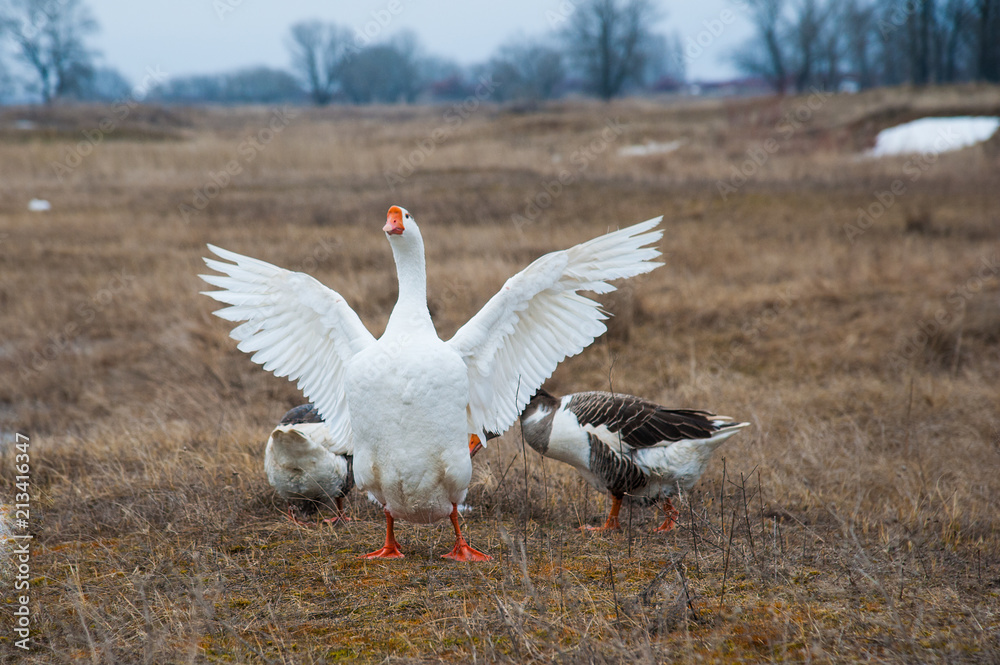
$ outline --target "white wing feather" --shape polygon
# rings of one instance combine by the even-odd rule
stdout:
[[[306,274],[286,270],[265,262],[209,245],[208,249],[231,264],[204,258],[208,267],[225,275],[200,275],[204,281],[223,290],[202,293],[231,306],[216,311],[215,315],[229,321],[245,321],[230,333],[241,351],[253,353],[252,360],[278,376],[297,382],[304,395],[315,404],[334,439],[354,446],[344,389],[345,365],[357,353],[376,341],[341,295]]]
[[[616,289],[607,281],[647,273],[662,264],[654,261],[661,253],[649,245],[661,239],[662,231],[656,229],[663,217],[658,217],[569,248],[545,255],[508,280],[502,289],[447,342],[462,355],[469,369],[470,389],[469,419],[471,431],[503,432],[514,422],[532,396],[562,360],[581,351],[606,330],[600,304],[576,293],[583,290],[603,294]]]

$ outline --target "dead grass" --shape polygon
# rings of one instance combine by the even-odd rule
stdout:
[[[979,87],[928,91],[895,90],[826,99],[789,136],[781,121],[810,101],[565,103],[522,114],[484,107],[455,128],[444,124],[444,109],[306,109],[248,161],[238,147],[270,122],[270,108],[135,114],[130,130],[100,144],[60,183],[52,169],[95,113],[35,121],[60,131],[4,129],[0,179],[0,324],[0,420],[4,497],[13,496],[12,432],[32,439],[32,594],[34,650],[24,659],[5,632],[0,658],[12,662],[714,662],[995,662],[998,658],[1000,556],[998,495],[1000,336],[997,152],[986,146],[941,156],[909,181],[907,159],[857,160],[875,125],[910,111],[996,109],[1000,90]],[[618,317],[608,338],[562,366],[550,382],[554,391],[614,388],[670,404],[706,408],[754,422],[754,428],[731,441],[684,503],[678,531],[653,537],[654,512],[627,508],[623,536],[583,537],[574,528],[601,519],[606,502],[564,467],[524,452],[515,428],[478,458],[466,524],[473,545],[495,555],[490,565],[457,566],[438,558],[451,545],[448,525],[400,527],[406,560],[387,565],[359,561],[383,536],[379,511],[355,494],[348,501],[355,520],[342,528],[302,529],[286,522],[261,470],[269,426],[302,398],[291,384],[266,374],[236,349],[197,280],[206,241],[313,274],[345,295],[376,334],[384,325],[397,291],[391,257],[377,228],[389,204],[404,204],[421,220],[428,247],[430,303],[441,334],[448,337],[512,274],[540,254],[658,214],[666,215],[665,266],[607,301]],[[243,170],[188,222],[177,211],[233,159]],[[451,131],[392,192],[384,176],[442,125]],[[907,191],[853,241],[845,228],[900,177]],[[718,191],[769,137],[778,145],[733,194]],[[619,157],[621,145],[682,139],[687,141],[675,154]],[[525,223],[526,208],[564,168],[573,180]],[[610,119],[623,129],[602,151],[593,147]],[[26,213],[32,196],[52,200],[51,214]]]

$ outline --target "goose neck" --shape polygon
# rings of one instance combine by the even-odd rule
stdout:
[[[425,323],[433,327],[427,306],[426,267],[423,244],[419,234],[413,234],[412,238],[405,239],[401,237],[391,244],[397,270],[398,284],[398,299],[390,317],[389,326],[396,324],[405,324],[409,326]]]

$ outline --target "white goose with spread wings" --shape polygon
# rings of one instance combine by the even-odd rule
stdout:
[[[661,238],[656,218],[541,257],[505,283],[501,290],[446,343],[437,336],[427,307],[424,247],[420,231],[409,211],[393,205],[384,227],[397,267],[400,294],[381,339],[374,339],[342,297],[311,277],[208,245],[211,251],[228,262],[206,259],[207,266],[225,275],[202,276],[205,281],[221,289],[206,294],[230,306],[215,313],[228,321],[244,321],[230,335],[266,369],[294,381],[316,406],[335,439],[353,442],[355,483],[384,506],[387,523],[385,546],[365,556],[372,558],[402,557],[392,529],[395,518],[424,524],[450,516],[456,535],[456,545],[445,557],[465,561],[489,559],[466,544],[459,527],[457,505],[464,499],[471,476],[470,437],[486,442],[486,431],[503,432],[515,421],[533,393],[564,358],[579,353],[606,329],[599,304],[577,292],[607,293],[615,288],[607,282],[654,270],[659,251],[650,246]]]
[[[626,496],[641,503],[661,502],[667,517],[657,531],[669,531],[674,527],[678,512],[669,498],[680,490],[689,491],[703,474],[712,453],[726,440],[750,424],[701,410],[669,409],[644,399],[630,395],[601,392],[581,392],[558,398],[540,389],[520,416],[524,440],[541,455],[570,464],[595,488],[610,493],[612,504],[608,518],[602,527],[583,526],[584,530],[615,530],[620,528],[618,516],[622,500]]]

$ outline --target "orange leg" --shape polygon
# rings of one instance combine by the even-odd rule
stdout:
[[[587,524],[579,528],[583,531],[592,531],[601,532],[611,530],[620,530],[621,526],[618,518],[622,502],[621,498],[612,496],[612,505],[606,521],[604,525],[600,527],[594,527]]]
[[[386,509],[385,513],[387,525],[386,530],[386,538],[385,545],[380,549],[365,555],[362,555],[358,558],[371,559],[384,558],[388,559],[395,558],[403,558],[404,556],[399,549],[399,546],[394,537],[393,525],[394,521],[392,517]]]
[[[491,557],[480,552],[470,547],[464,539],[461,533],[459,523],[457,505],[453,503],[453,509],[450,516],[456,535],[456,542],[452,551],[441,557],[459,561],[464,561],[468,562],[477,561],[490,561]]]
[[[339,522],[351,521],[351,518],[346,515],[343,508],[343,497],[335,498],[338,515],[332,518],[327,518],[323,520],[323,523],[333,525],[337,524]]]
[[[470,437],[469,446],[470,458],[475,456],[476,454],[483,446],[479,437],[475,434],[471,434]]]
[[[664,522],[658,527],[653,530],[655,532],[668,532],[675,528],[677,519],[680,515],[680,511],[675,507],[673,505],[669,497],[664,500],[663,509],[666,514]]]
[[[306,527],[311,526],[310,523],[303,522],[296,517],[293,512],[292,506],[290,503],[287,508],[286,516],[290,521],[299,526]]]

